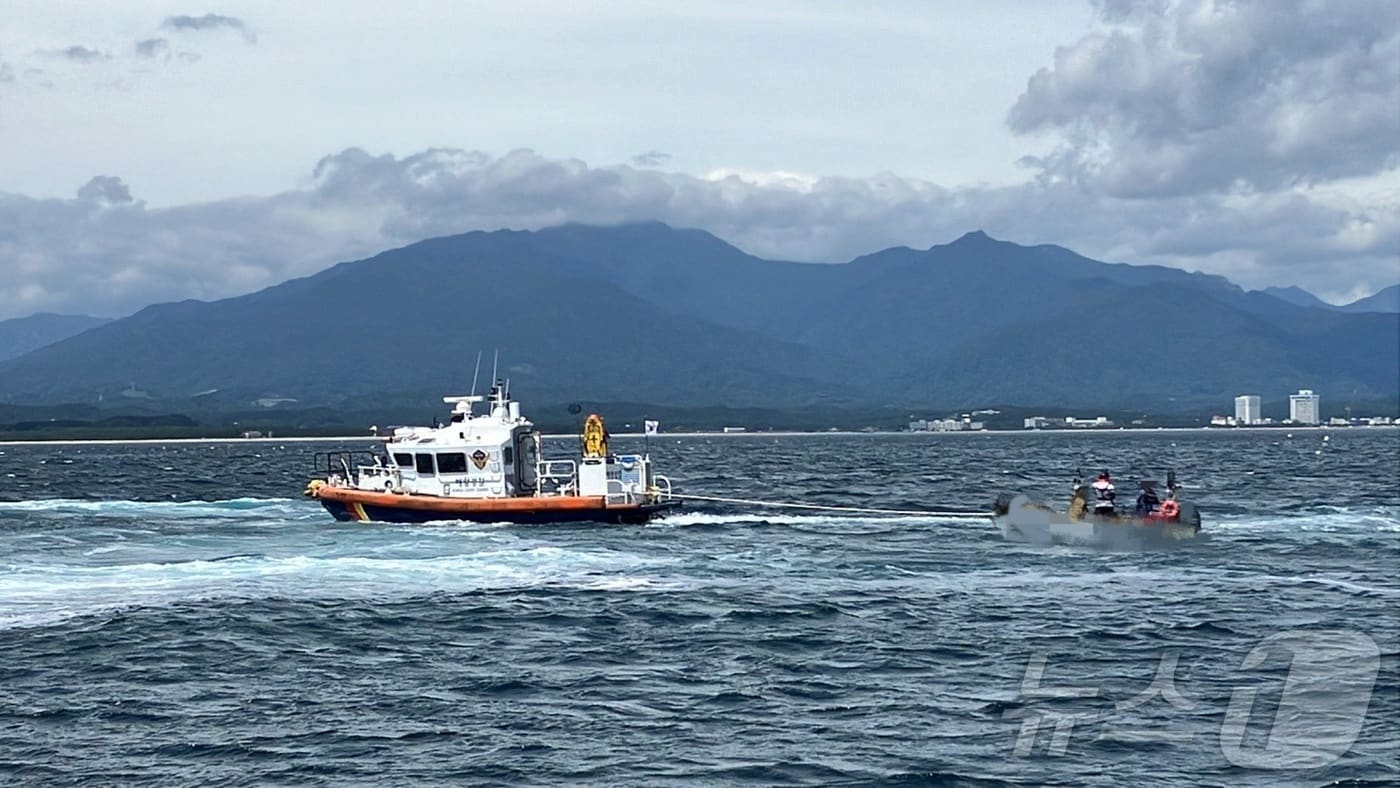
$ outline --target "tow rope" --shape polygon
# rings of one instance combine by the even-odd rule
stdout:
[[[905,516],[916,516],[940,519],[993,519],[993,514],[980,512],[927,510],[908,510],[796,503],[797,502],[781,502],[699,495],[674,493],[669,497],[677,499],[768,507],[851,513]]]

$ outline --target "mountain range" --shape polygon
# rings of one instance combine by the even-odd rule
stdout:
[[[961,408],[994,404],[1167,408],[1229,403],[1240,392],[1279,398],[1300,387],[1318,390],[1324,398],[1392,398],[1400,395],[1400,316],[1297,304],[1268,292],[1248,292],[1219,277],[1164,267],[1097,262],[1056,246],[1020,246],[975,232],[931,249],[892,248],[837,264],[770,261],[747,254],[706,232],[646,223],[605,227],[570,225],[542,230],[477,232],[427,240],[236,298],[155,305],[0,363],[0,400],[9,403],[152,401],[175,407],[361,407],[373,403],[425,403],[470,387],[478,352],[486,351],[484,383],[496,348],[517,395],[529,402],[616,401],[771,407],[890,406]]]
[[[108,322],[107,318],[46,313],[38,313],[31,316],[0,321],[0,361],[18,357]]]
[[[1400,285],[1392,285],[1374,294],[1338,308],[1342,311],[1353,313],[1369,312],[1400,313]]]
[[[1378,312],[1385,313],[1400,313],[1400,285],[1394,285],[1383,289],[1374,294],[1343,305],[1333,305],[1324,301],[1306,290],[1295,286],[1287,287],[1268,287],[1261,291],[1267,294],[1296,305],[1352,313]]]

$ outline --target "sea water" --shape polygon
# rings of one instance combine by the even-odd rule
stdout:
[[[301,494],[317,445],[272,442],[0,446],[0,783],[9,784],[852,784],[1300,784],[1400,782],[1400,490],[1400,431],[1362,430],[652,438],[648,449],[678,490],[703,495],[893,509],[987,508],[999,491],[1026,491],[1062,504],[1075,471],[1112,470],[1129,506],[1132,480],[1176,473],[1205,517],[1203,539],[1168,550],[1119,551],[1006,544],[991,523],[697,505],[645,527],[338,524]]]

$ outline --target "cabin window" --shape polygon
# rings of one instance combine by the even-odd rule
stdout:
[[[454,474],[467,472],[467,462],[465,453],[441,453],[436,456],[439,474]]]
[[[407,453],[394,453],[393,457],[397,465],[402,468],[410,468],[414,466],[413,454]]]
[[[416,454],[416,470],[421,475],[435,475],[433,454]]]
[[[513,448],[509,446],[505,446],[502,451],[503,461],[505,465],[512,465],[514,462],[514,453]]]

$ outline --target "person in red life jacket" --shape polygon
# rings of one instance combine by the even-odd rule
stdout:
[[[1092,485],[1095,495],[1095,499],[1092,512],[1096,515],[1111,516],[1115,514],[1115,489],[1108,471],[1104,470]]]

